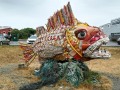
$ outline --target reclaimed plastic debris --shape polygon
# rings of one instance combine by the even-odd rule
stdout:
[[[109,41],[109,38],[103,33],[101,29],[97,27],[91,26],[76,19],[74,15],[71,6],[69,1],[67,5],[66,5],[61,9],[54,13],[54,15],[49,18],[45,29],[44,25],[37,28],[37,33],[38,39],[31,45],[26,45],[22,44],[19,46],[23,49],[23,53],[25,62],[25,66],[28,67],[37,55],[39,57],[39,61],[43,62],[41,67],[40,68],[37,72],[35,72],[36,75],[41,78],[40,82],[31,84],[20,88],[20,90],[33,90],[41,87],[41,86],[53,84],[57,82],[61,79],[64,79],[72,85],[76,87],[80,85],[80,83],[84,81],[89,75],[89,71],[88,67],[83,63],[86,61],[91,60],[95,58],[107,58],[111,57],[111,54],[107,51],[103,52],[100,49],[101,46]]]

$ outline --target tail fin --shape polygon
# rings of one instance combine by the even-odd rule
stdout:
[[[35,54],[31,46],[26,44],[20,44],[20,47],[23,51],[24,59],[22,59],[26,61],[25,62],[26,66],[30,65],[33,60],[34,60],[36,56],[36,52]]]

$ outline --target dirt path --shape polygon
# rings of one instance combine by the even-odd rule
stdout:
[[[111,74],[106,73],[108,74],[103,73],[103,75],[108,76],[106,77],[110,78],[113,83],[113,90],[120,90],[120,76],[115,76]]]
[[[25,84],[32,83],[30,82],[36,81],[34,76],[32,75],[32,71],[30,74],[30,70],[27,69],[21,70],[18,69],[18,64],[8,64],[5,66],[0,67],[0,90],[19,90],[19,87],[24,85]]]

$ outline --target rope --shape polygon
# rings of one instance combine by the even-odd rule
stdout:
[[[69,37],[68,39],[69,35],[68,36],[69,31],[67,29],[66,32],[66,37],[67,41],[70,46],[76,53],[82,57],[82,54],[77,51],[70,42]]]

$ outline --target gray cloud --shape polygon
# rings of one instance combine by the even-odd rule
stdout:
[[[37,26],[44,25],[47,23],[47,19],[51,16],[53,15],[53,13],[59,9],[61,9],[69,0],[33,0],[0,0],[0,18],[1,16],[0,25],[2,26],[7,25],[12,27],[19,28],[31,27],[36,28]],[[80,21],[87,22],[91,25],[98,26],[99,26],[106,23],[110,22],[110,20],[116,18],[120,17],[120,13],[119,8],[120,10],[120,4],[119,6],[120,1],[118,0],[113,0],[115,1],[109,0],[70,0],[73,11],[75,15]]]

